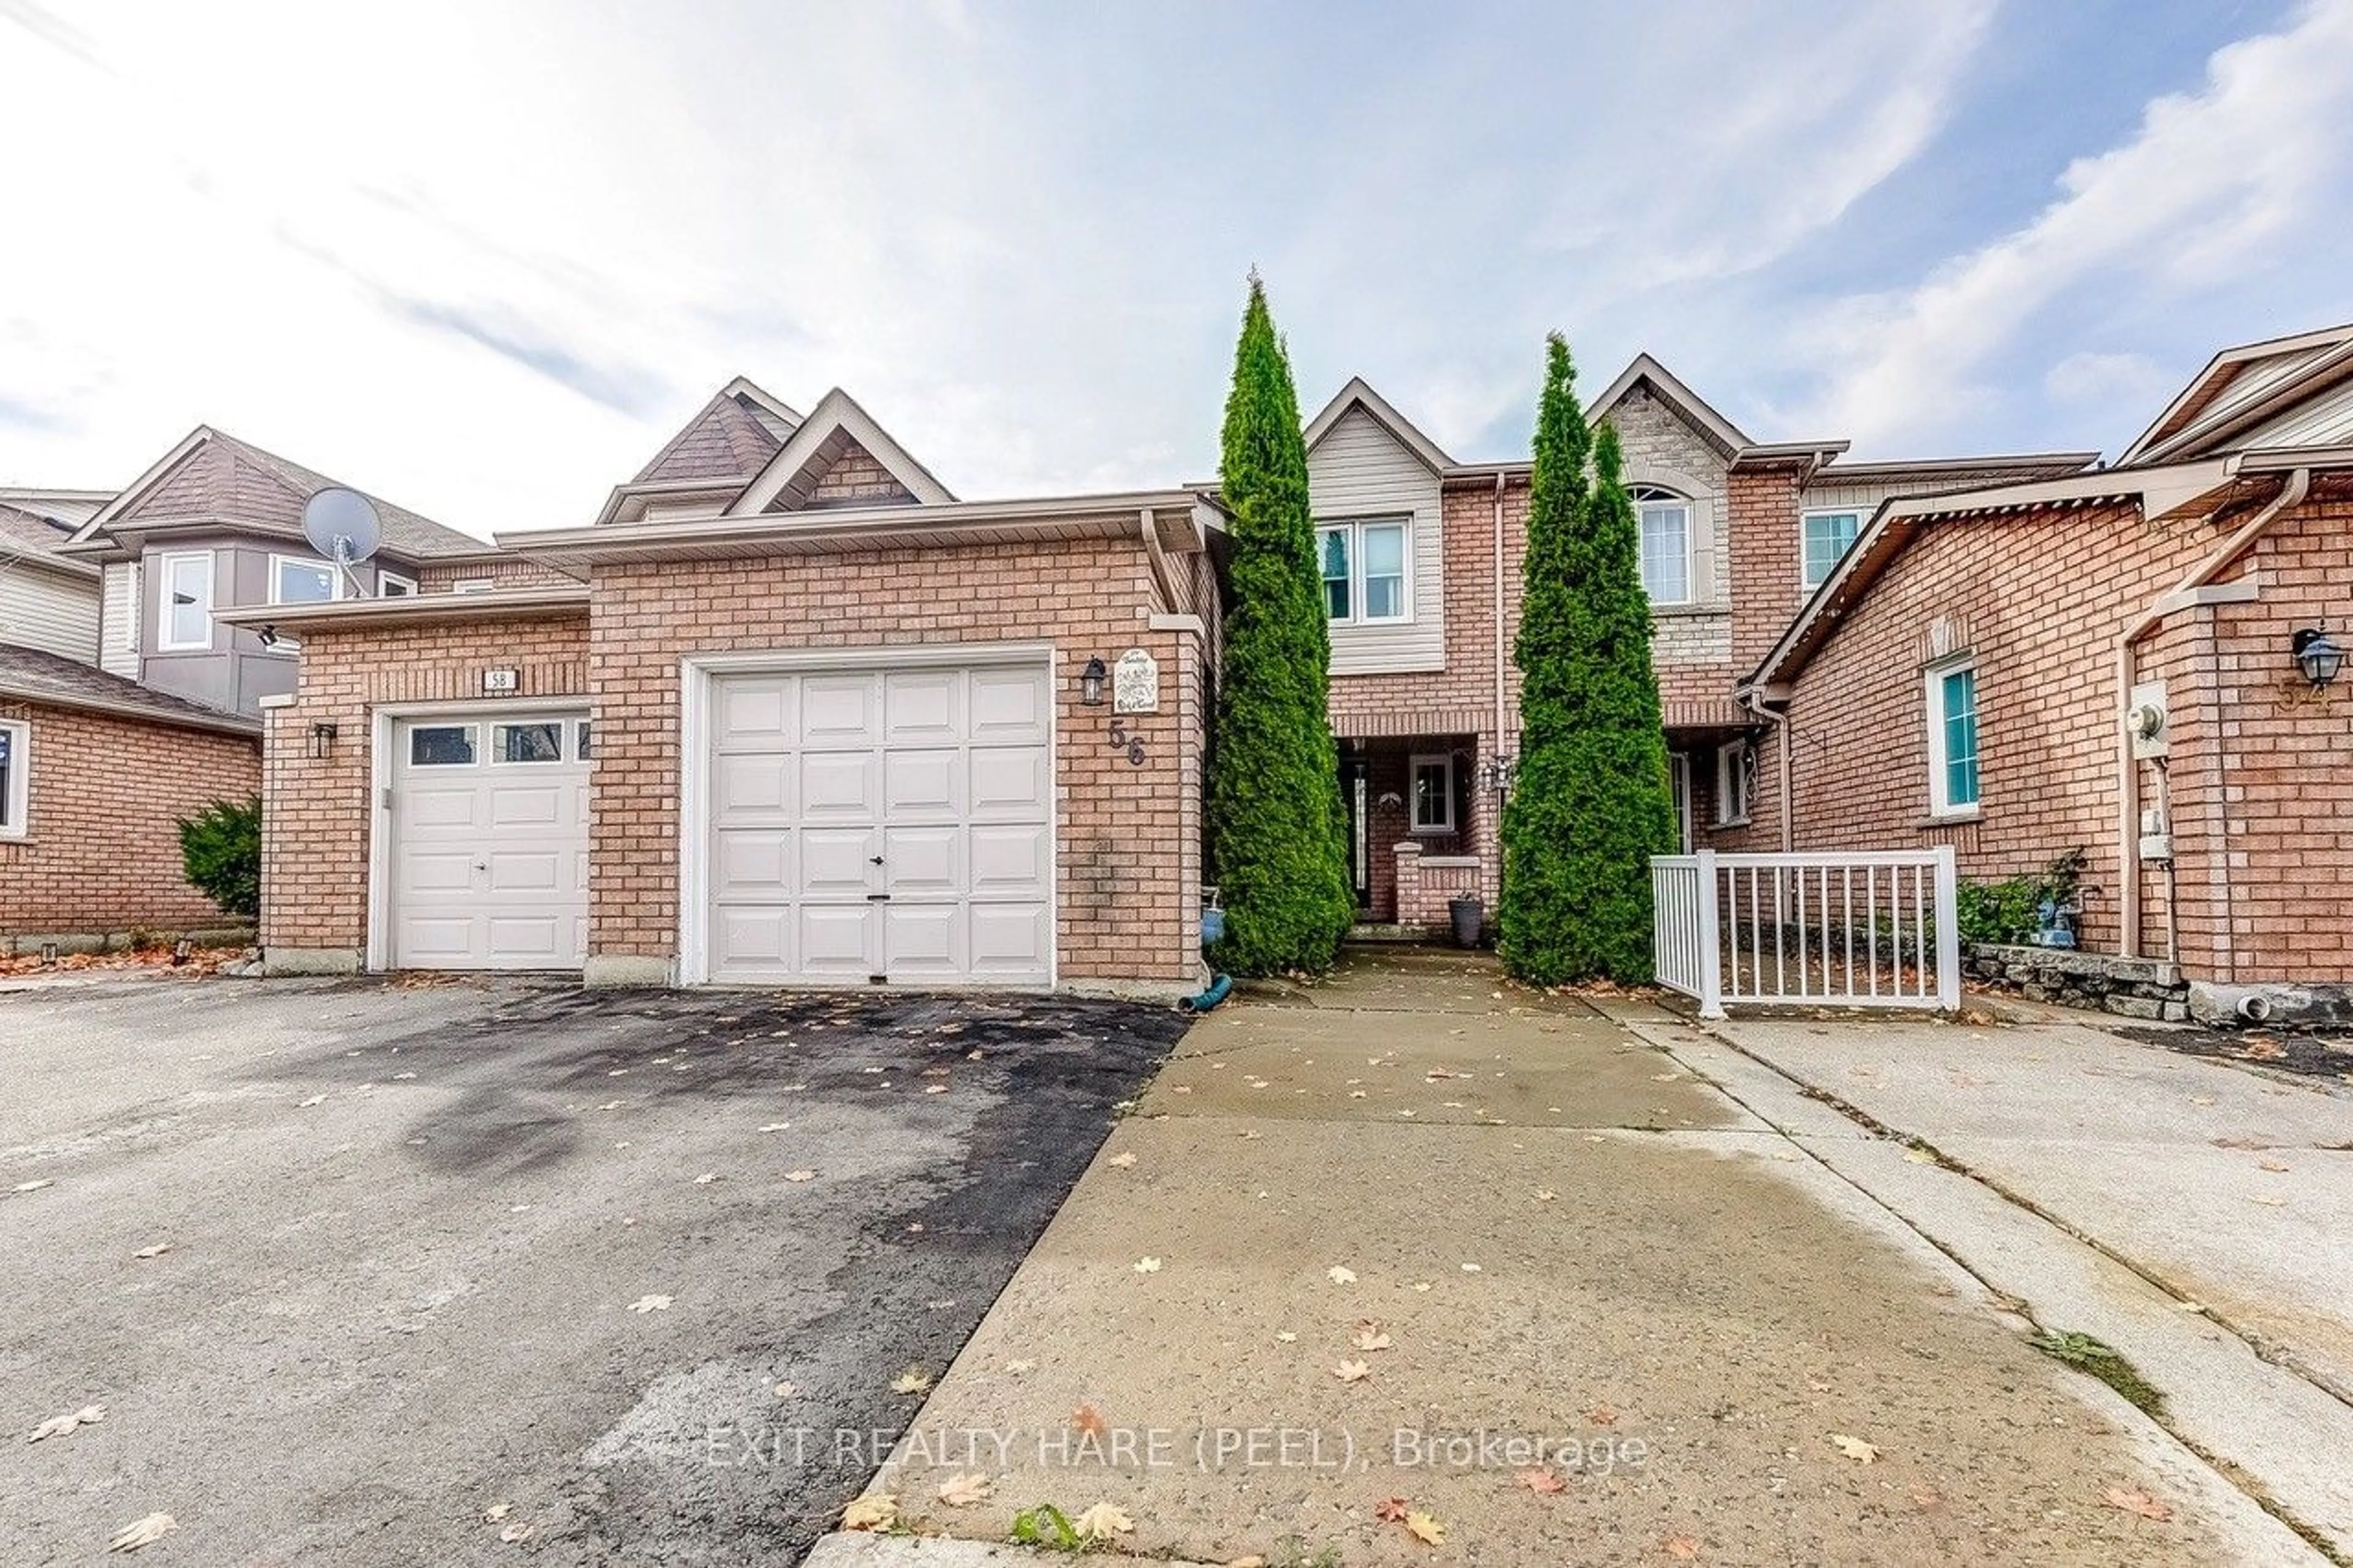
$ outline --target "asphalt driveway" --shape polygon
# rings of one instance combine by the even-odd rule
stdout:
[[[103,1421],[13,1452],[0,1492],[0,1534],[12,1563],[95,1563],[117,1529],[158,1511],[177,1523],[141,1561],[269,1564],[794,1562],[858,1487],[973,1329],[1183,1022],[1155,1007],[1060,999],[586,993],[541,985],[137,980],[0,994],[0,1226],[10,1266],[0,1280],[0,1419],[22,1435],[59,1414],[103,1405]]]

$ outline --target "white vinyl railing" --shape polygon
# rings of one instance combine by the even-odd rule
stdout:
[[[1961,1005],[1955,856],[1949,846],[1914,851],[1693,855],[1653,858],[1655,968],[1659,984],[1696,998],[1703,1017],[1722,1017],[1728,1004],[1895,1007],[1955,1011]]]

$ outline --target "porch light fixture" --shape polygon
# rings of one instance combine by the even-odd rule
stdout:
[[[2346,653],[2323,628],[2301,628],[2292,634],[2290,646],[2293,660],[2315,691],[2323,690],[2333,683],[2344,664]]]
[[[337,727],[333,722],[315,721],[310,726],[307,753],[311,759],[325,759],[331,754],[332,747],[338,732]]]
[[[1103,705],[1104,687],[1108,672],[1103,660],[1099,657],[1091,657],[1081,673],[1079,682],[1082,705],[1092,707]]]
[[[265,625],[258,629],[258,637],[263,648],[273,648],[281,638],[274,625]]]

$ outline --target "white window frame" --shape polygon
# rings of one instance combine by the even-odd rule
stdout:
[[[1409,516],[1385,516],[1318,521],[1315,525],[1319,596],[1325,580],[1322,572],[1324,537],[1334,532],[1346,533],[1348,543],[1350,615],[1326,618],[1332,626],[1397,626],[1413,620],[1414,582],[1414,520]],[[1375,616],[1366,613],[1364,533],[1367,529],[1397,529],[1400,538],[1399,610],[1396,615]]]
[[[1687,752],[1674,752],[1669,754],[1671,800],[1677,821],[1677,854],[1690,854],[1694,847],[1694,815],[1691,787],[1691,758]]]
[[[311,600],[290,601],[281,597],[280,572],[287,564],[324,570],[331,588],[331,596],[327,603],[338,602],[346,596],[347,587],[344,574],[334,563],[315,557],[272,552],[269,557],[268,603],[272,606],[309,605],[321,602]]]
[[[455,579],[450,584],[449,592],[469,595],[493,592],[495,581],[490,578]]]
[[[1699,589],[1696,578],[1696,499],[1654,484],[1640,484],[1630,487],[1630,499],[1634,500],[1637,526],[1637,563],[1639,575],[1644,560],[1642,521],[1643,511],[1653,507],[1673,507],[1683,511],[1683,595],[1679,598],[1662,598],[1651,594],[1648,582],[1643,583],[1646,595],[1653,605],[1687,605],[1699,603]]]
[[[1414,754],[1409,757],[1408,778],[1408,810],[1410,833],[1432,837],[1449,835],[1457,831],[1455,800],[1457,782],[1455,758],[1452,752]],[[1419,774],[1423,766],[1438,766],[1444,770],[1444,821],[1438,823],[1424,823],[1417,820],[1419,803]]]
[[[400,574],[380,570],[378,574],[377,594],[378,597],[397,596],[416,596],[419,592],[419,584],[416,578]],[[394,584],[399,585],[395,592]]]
[[[1827,581],[1860,539],[1869,516],[1863,508],[1851,506],[1832,506],[1802,510],[1799,521],[1799,559],[1800,585],[1810,592]],[[1820,577],[1811,576],[1809,554],[1810,541],[1809,526],[1814,519],[1828,517],[1852,517],[1855,522],[1855,531],[1843,551],[1826,564]]]
[[[20,841],[29,837],[29,782],[31,768],[31,739],[30,723],[23,721],[0,721],[0,735],[7,738],[8,759],[4,795],[0,795],[0,841]]]
[[[166,552],[158,558],[158,622],[155,652],[209,651],[215,647],[216,628],[211,618],[215,604],[216,564],[211,550]],[[176,569],[184,563],[202,563],[205,581],[200,604],[206,623],[204,637],[196,640],[174,639],[172,630]]]
[[[1977,741],[1978,799],[1959,805],[1950,799],[1946,738],[1947,717],[1944,708],[1944,683],[1947,678],[1965,671],[1975,677],[1978,668],[1974,655],[1944,659],[1923,669],[1924,714],[1926,718],[1929,815],[1934,820],[1964,821],[1978,819],[1982,813],[1984,751],[1981,695],[1973,682],[1973,726]]]
[[[1744,739],[1722,743],[1716,749],[1715,826],[1725,828],[1749,825],[1754,808],[1753,795],[1756,780],[1755,750],[1753,742]]]

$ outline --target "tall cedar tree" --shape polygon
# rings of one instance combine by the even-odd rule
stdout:
[[[1651,979],[1653,919],[1649,857],[1673,849],[1672,811],[1659,691],[1651,652],[1652,621],[1640,574],[1637,514],[1622,479],[1622,455],[1615,431],[1604,426],[1597,442],[1576,401],[1574,370],[1567,342],[1557,332],[1548,339],[1547,372],[1538,412],[1521,616],[1514,653],[1521,676],[1521,757],[1503,821],[1504,873],[1499,912],[1500,948],[1509,971],[1524,980],[1549,985],[1599,978],[1633,984]]]
[[[1208,791],[1208,854],[1228,914],[1226,935],[1211,955],[1220,969],[1242,975],[1327,969],[1355,915],[1335,746],[1327,718],[1329,645],[1310,508],[1305,446],[1287,351],[1275,331],[1260,279],[1252,274],[1223,428],[1220,475],[1224,504],[1230,512],[1230,589]]]

